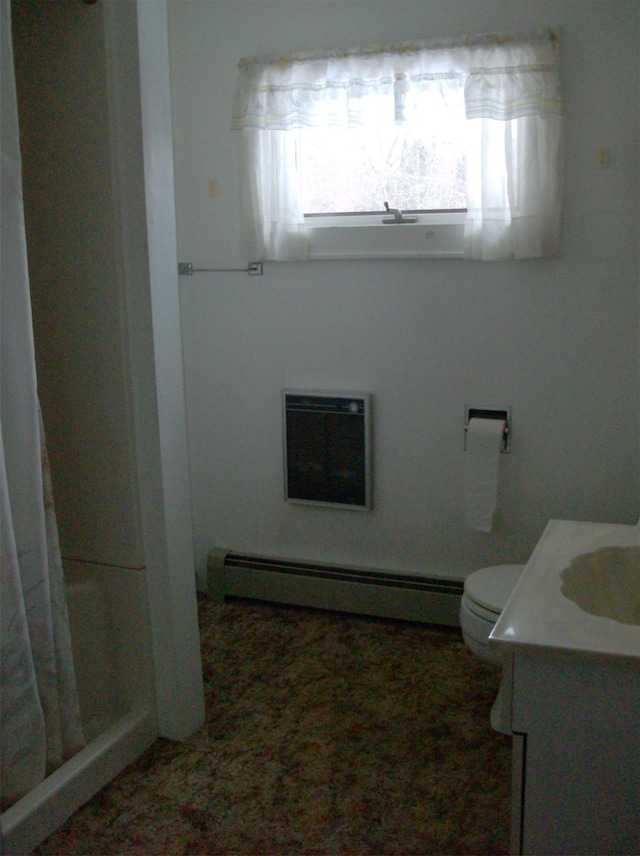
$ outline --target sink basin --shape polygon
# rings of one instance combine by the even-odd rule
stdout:
[[[611,619],[622,624],[640,626],[640,546],[610,546],[576,556],[560,574],[562,582],[561,593],[588,614]]]
[[[550,520],[535,547],[521,577],[490,635],[490,644],[502,645],[509,656],[522,647],[539,652],[585,657],[609,657],[633,662],[640,676],[640,526],[636,525]]]

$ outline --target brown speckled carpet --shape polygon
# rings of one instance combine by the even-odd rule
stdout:
[[[202,730],[183,744],[160,740],[90,801],[34,853],[39,854],[145,854],[425,854],[507,854],[509,842],[510,739],[491,730],[488,714],[498,685],[498,672],[470,657],[457,630],[245,602],[217,604],[199,599],[207,720]]]

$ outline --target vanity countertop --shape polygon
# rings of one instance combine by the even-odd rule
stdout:
[[[547,649],[545,653],[560,652],[622,657],[640,661],[640,627],[622,623],[587,613],[562,594],[560,574],[576,556],[612,546],[636,546],[640,544],[640,526],[631,525],[551,520],[546,527],[490,636],[490,643],[509,647],[513,645]]]

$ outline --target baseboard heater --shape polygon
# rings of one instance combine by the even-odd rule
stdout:
[[[459,611],[463,588],[463,580],[400,574],[380,570],[264,557],[232,552],[215,547],[208,553],[207,586],[209,598],[222,603],[227,597],[236,597],[433,624],[459,626]]]

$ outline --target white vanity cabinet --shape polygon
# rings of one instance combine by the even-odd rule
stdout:
[[[562,573],[578,557],[595,554],[610,555],[603,547],[622,547],[640,586],[640,560],[635,567],[640,531],[637,526],[550,521],[491,635],[491,644],[499,645],[505,661],[504,712],[514,734],[511,851],[520,854],[640,854],[640,626],[585,612],[562,592]],[[613,569],[603,577],[614,580]]]
[[[508,667],[512,688],[511,721],[514,734],[511,851],[516,854],[640,854],[640,671],[635,661],[618,662],[550,653],[522,651],[512,655]]]

